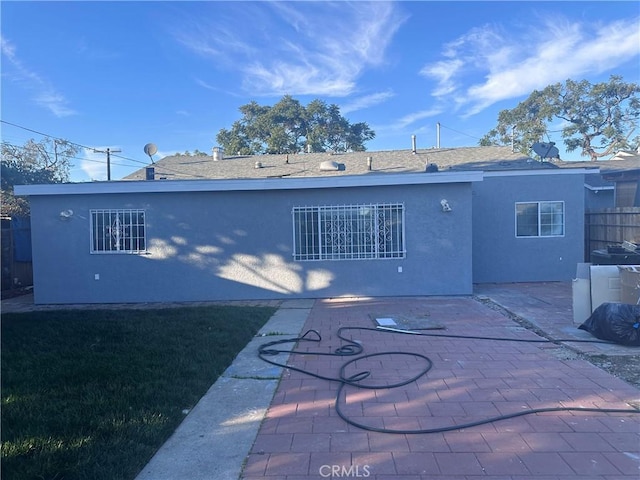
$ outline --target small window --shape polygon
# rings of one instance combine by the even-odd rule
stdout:
[[[146,251],[145,222],[145,211],[134,209],[106,209],[102,210],[91,210],[91,253],[141,253]]]
[[[564,236],[565,225],[564,220],[564,202],[560,201],[552,202],[528,202],[516,203],[516,237],[547,237]]]
[[[293,258],[299,261],[322,260],[384,259],[405,257],[404,240],[404,204],[366,204],[360,205],[294,207],[292,212],[293,220]]]

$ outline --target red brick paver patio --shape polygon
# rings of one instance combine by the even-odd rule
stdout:
[[[538,413],[463,429],[433,433],[382,433],[352,426],[339,416],[335,407],[339,382],[320,379],[289,369],[284,375],[245,465],[243,479],[295,480],[324,478],[421,479],[484,479],[605,480],[638,479],[640,475],[640,414],[571,411]],[[555,407],[632,408],[626,403],[638,399],[639,391],[554,344],[526,343],[434,337],[352,330],[347,335],[363,344],[364,354],[394,352],[356,362],[346,369],[346,376],[363,370],[372,372],[362,383],[378,385],[413,377],[426,365],[425,359],[408,353],[427,356],[434,363],[430,373],[405,386],[391,389],[364,389],[348,386],[343,389],[340,402],[344,415],[358,423],[378,429],[418,431],[458,425],[530,409]],[[335,336],[339,327],[375,327],[373,317],[424,318],[447,328],[428,333],[489,336],[519,339],[541,339],[536,335],[470,297],[435,297],[427,298],[339,300],[316,300],[304,330],[315,329],[323,336],[320,343],[302,343],[296,347],[310,353],[290,356],[289,365],[337,379],[341,366],[355,357],[320,356],[312,352],[330,352],[345,343]]]

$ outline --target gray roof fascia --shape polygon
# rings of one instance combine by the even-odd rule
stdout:
[[[570,175],[579,174],[583,175],[596,173],[600,172],[598,168],[559,168],[555,169],[542,169],[520,170],[485,171],[483,177],[497,177],[520,176],[553,175]]]
[[[283,190],[358,187],[429,184],[478,182],[483,180],[483,171],[457,171],[453,172],[415,173],[384,175],[361,175],[326,177],[311,177],[248,179],[166,180],[118,181],[32,185],[15,185],[13,194],[20,196],[74,195],[105,194],[159,193],[176,192]]]
[[[608,186],[593,186],[585,182],[584,186],[589,190],[597,192],[600,191],[615,190],[615,186],[612,185]]]

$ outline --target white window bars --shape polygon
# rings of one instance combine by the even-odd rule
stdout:
[[[294,207],[292,211],[293,223],[293,258],[298,261],[374,259],[405,258],[406,254],[404,243],[404,204],[368,204],[329,206],[316,206]]]
[[[141,253],[146,251],[145,211],[136,209],[97,209],[90,211],[91,221],[91,253]]]

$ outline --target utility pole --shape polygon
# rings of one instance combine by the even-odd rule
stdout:
[[[122,151],[119,149],[113,149],[107,148],[106,151],[98,150],[94,149],[95,154],[96,153],[106,153],[107,157],[107,181],[111,181],[111,170],[110,159],[111,153],[118,153]]]

